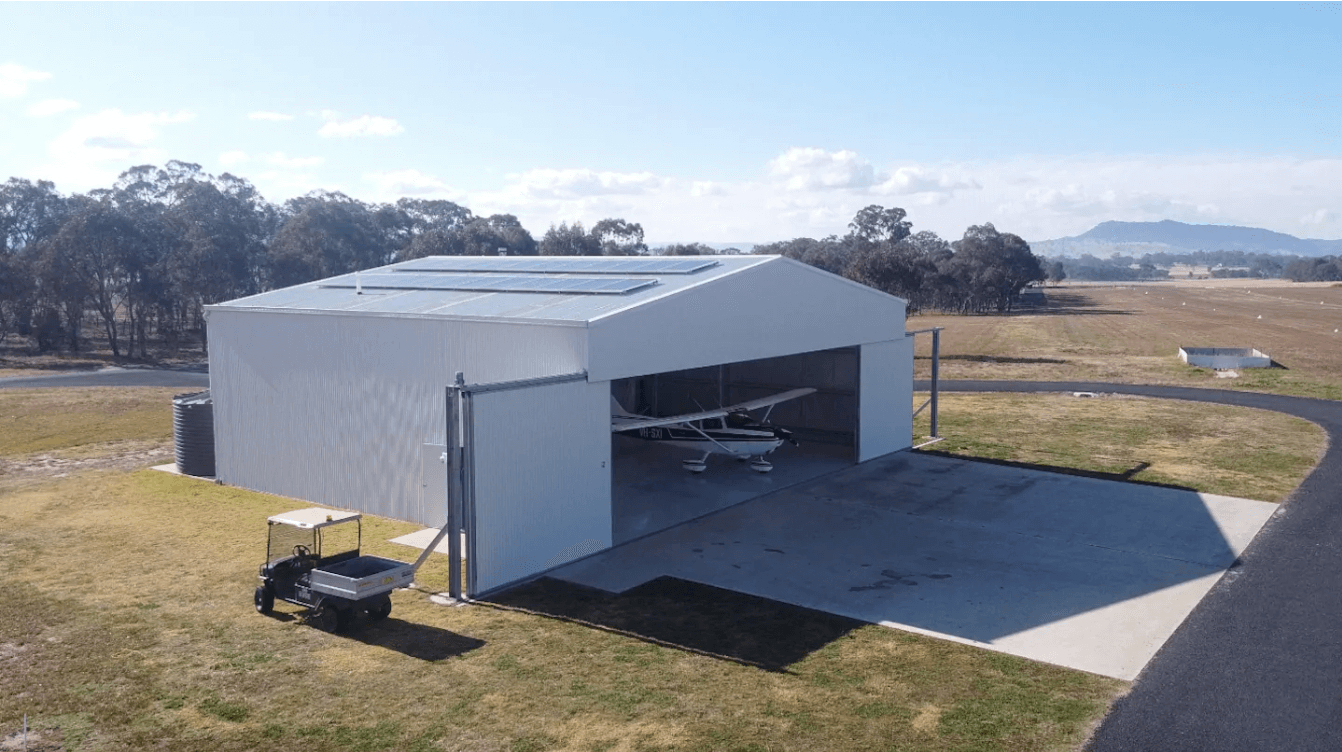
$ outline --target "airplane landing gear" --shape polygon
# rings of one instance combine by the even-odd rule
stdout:
[[[707,467],[706,462],[708,455],[706,454],[702,459],[687,459],[682,461],[683,468],[691,473],[698,474],[704,472]]]

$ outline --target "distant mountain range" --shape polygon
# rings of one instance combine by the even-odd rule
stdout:
[[[1117,251],[1123,255],[1139,256],[1146,253],[1186,253],[1194,251],[1234,250],[1259,253],[1318,256],[1342,253],[1342,240],[1303,239],[1265,229],[1235,226],[1189,224],[1170,220],[1157,222],[1135,222],[1105,221],[1080,236],[1032,242],[1031,249],[1035,254],[1056,257],[1089,254],[1104,258]]]

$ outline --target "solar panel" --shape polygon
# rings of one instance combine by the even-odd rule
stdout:
[[[440,290],[498,292],[573,293],[582,294],[623,294],[655,285],[658,281],[651,279],[596,277],[569,277],[513,275],[427,274],[381,274],[347,275],[320,282],[318,287],[352,289],[359,287],[370,290]]]
[[[701,257],[658,258],[584,257],[434,257],[405,262],[393,268],[395,272],[406,273],[439,272],[510,272],[533,273],[645,274],[690,274],[719,265],[718,261]]]

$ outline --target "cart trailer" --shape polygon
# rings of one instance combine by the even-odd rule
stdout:
[[[255,607],[262,615],[271,613],[276,599],[310,608],[310,621],[326,631],[337,632],[348,626],[359,612],[364,612],[374,619],[384,619],[391,611],[390,591],[411,585],[417,570],[427,557],[422,555],[414,564],[361,553],[361,514],[356,512],[309,508],[268,517],[267,560],[259,569],[260,584],[255,590]]]

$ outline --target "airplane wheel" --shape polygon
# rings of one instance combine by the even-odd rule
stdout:
[[[761,458],[759,458],[751,462],[751,469],[762,474],[771,472],[773,468],[772,464]]]
[[[696,474],[704,472],[706,469],[706,463],[701,460],[683,460],[683,467],[688,471]]]

